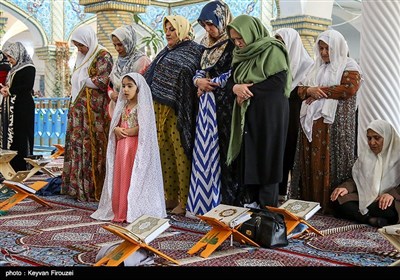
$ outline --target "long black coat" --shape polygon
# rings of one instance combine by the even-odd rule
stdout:
[[[27,66],[14,73],[9,90],[11,95],[7,98],[3,99],[1,110],[1,125],[2,129],[1,138],[1,144],[3,149],[8,149],[17,151],[19,153],[10,162],[15,171],[26,170],[27,168],[26,161],[23,159],[28,155],[33,154],[34,138],[34,110],[33,89],[36,71],[35,67],[31,66]]]

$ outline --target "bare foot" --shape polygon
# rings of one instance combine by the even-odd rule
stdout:
[[[166,200],[166,208],[167,210],[174,209],[176,206],[177,208],[178,202],[179,201],[174,200]]]
[[[179,215],[183,215],[187,212],[186,211],[184,207],[181,202],[170,212],[173,214]]]

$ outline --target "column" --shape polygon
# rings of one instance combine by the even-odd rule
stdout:
[[[44,79],[45,83],[44,88],[45,86],[45,91],[44,93],[45,97],[49,97],[60,96],[58,92],[55,92],[56,78],[56,46],[52,45],[48,45],[48,46],[37,48],[35,49],[35,53],[38,57],[40,59],[44,61],[45,65],[45,69],[44,73],[45,77]]]
[[[0,10],[0,44],[1,42],[1,40],[5,32],[5,29],[8,19],[7,17],[3,17],[3,12],[4,11]],[[1,44],[0,45],[1,48]]]
[[[320,33],[326,30],[332,23],[332,18],[333,0],[301,0],[297,1],[289,0],[280,0],[278,8],[279,14],[278,18],[274,20],[271,20],[272,27],[274,31],[280,28],[293,28],[298,31],[302,39],[304,46],[309,53],[313,58],[313,48],[315,40]]]
[[[364,80],[358,95],[359,112],[358,141],[359,151],[368,148],[365,134],[365,130],[370,121],[377,119],[383,119],[392,123],[400,134],[400,116],[399,112],[400,108],[400,43],[400,23],[399,19],[400,9],[400,2],[391,0],[382,0],[378,1],[370,0],[362,0],[362,27],[360,47],[360,63],[364,76]]]
[[[273,29],[271,24],[271,20],[274,16],[274,2],[276,1],[267,0],[269,1],[261,1],[261,18],[260,18],[262,22],[268,30],[270,34],[271,35],[272,35],[272,31]]]

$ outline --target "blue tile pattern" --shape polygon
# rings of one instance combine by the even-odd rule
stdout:
[[[46,35],[49,42],[53,41],[52,38],[52,6],[50,0],[9,0],[9,2],[33,17],[32,22],[36,21],[45,32]],[[84,6],[79,5],[79,0],[68,0],[64,2],[64,40],[67,41],[74,29],[83,22],[90,20],[91,18],[95,17],[95,14],[88,14],[84,13]],[[257,17],[261,16],[261,1],[257,0],[247,0],[243,1],[231,0],[224,1],[229,5],[234,16],[237,16],[241,14],[248,14]],[[143,22],[152,30],[162,30],[162,18],[168,14],[168,7],[150,6],[146,8],[146,12],[139,15]],[[189,19],[190,22],[196,23],[200,9],[206,4],[204,3],[198,3],[178,7],[174,7],[170,10],[172,14],[179,14]]]

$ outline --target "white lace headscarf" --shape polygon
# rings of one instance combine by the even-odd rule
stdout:
[[[314,48],[315,62],[308,76],[305,81],[304,85],[315,87],[313,86],[325,87],[329,86],[340,85],[344,70],[351,71],[357,71],[362,75],[361,67],[353,59],[348,57],[349,50],[346,40],[340,32],[333,30],[326,30],[317,37]],[[300,123],[310,143],[312,140],[312,129],[313,121],[323,117],[325,123],[334,123],[338,100],[335,99],[323,98],[322,99],[316,100],[308,105],[303,101],[300,114]],[[319,41],[325,42],[329,47],[329,54],[330,62],[326,64],[323,60],[319,51]]]
[[[302,82],[310,71],[313,64],[313,60],[308,53],[303,44],[301,38],[299,34],[295,29],[291,28],[280,28],[276,32],[283,40],[287,49],[289,57],[291,71],[292,77],[292,82],[291,91]]]
[[[143,76],[138,73],[128,73],[121,78],[128,76],[132,78],[138,87],[138,121],[139,125],[138,144],[136,155],[132,171],[130,175],[131,179],[128,197],[127,221],[132,222],[137,218],[144,214],[157,217],[166,217],[165,199],[162,173],[155,118],[152,95],[150,89]],[[107,152],[106,176],[98,208],[90,217],[101,220],[112,220],[114,216],[112,209],[112,196],[114,168],[116,144],[116,138],[113,131],[119,122],[127,100],[121,89],[111,122]]]
[[[387,192],[389,190],[400,185],[400,138],[398,134],[391,124],[383,120],[373,120],[368,126],[366,130],[370,129],[381,135],[384,139],[382,151],[376,156],[370,148],[360,152],[360,155],[353,166],[352,173],[353,178],[356,184],[359,197],[359,208],[361,213],[364,214],[368,213],[367,207],[380,195]]]
[[[98,40],[95,31],[89,26],[82,26],[77,29],[72,35],[71,40],[79,43],[87,47],[88,47],[88,51],[85,55],[78,51],[76,62],[72,75],[71,80],[71,97],[73,102],[80,92],[85,85],[87,78],[89,78],[89,74],[88,70],[91,64],[95,58],[96,53],[101,49],[104,49],[104,47],[98,44]]]

